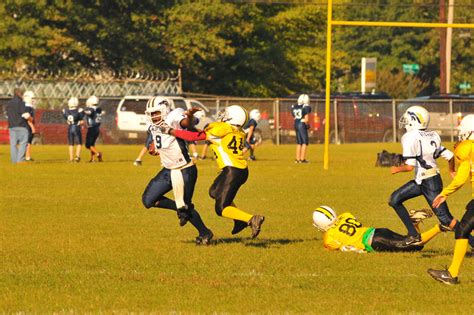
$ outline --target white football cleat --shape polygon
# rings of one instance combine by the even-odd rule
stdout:
[[[408,211],[409,213],[410,218],[413,223],[418,223],[433,216],[433,214],[434,214],[432,210],[428,208],[424,208],[426,209],[411,209]]]

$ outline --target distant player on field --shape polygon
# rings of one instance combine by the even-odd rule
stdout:
[[[32,142],[34,135],[36,132],[35,127],[35,123],[34,119],[35,113],[36,98],[34,92],[29,90],[23,94],[23,100],[25,103],[26,109],[28,113],[29,113],[31,117],[27,120],[28,138],[28,142],[25,157],[25,161],[30,162],[30,161],[34,161],[31,156]]]
[[[63,110],[63,115],[68,125],[68,134],[69,154],[69,158],[70,162],[80,162],[80,157],[82,142],[82,136],[81,127],[83,123],[84,114],[82,108],[78,108],[79,101],[77,97],[71,97],[68,101],[68,108]],[[76,145],[76,155],[74,159],[73,158],[74,145]]]
[[[403,157],[406,161],[404,165],[391,167],[391,173],[394,174],[401,172],[406,172],[415,171],[415,179],[410,181],[392,193],[389,201],[389,205],[394,208],[396,212],[408,230],[408,235],[404,246],[424,244],[440,232],[453,230],[457,222],[452,216],[446,203],[432,209],[438,218],[441,224],[435,226],[427,232],[420,234],[415,227],[410,219],[409,214],[403,203],[407,200],[423,195],[431,207],[434,199],[442,191],[443,185],[436,161],[437,158],[442,157],[449,162],[450,173],[454,175],[454,154],[441,145],[440,136],[435,132],[426,130],[429,124],[429,114],[427,110],[420,106],[412,106],[407,109],[400,120],[400,128],[405,128],[407,131],[403,136],[401,140],[403,151]]]
[[[250,111],[249,116],[250,118],[243,128],[243,130],[246,134],[246,135],[243,152],[244,154],[248,151],[250,151],[249,159],[255,161],[256,159],[254,153],[254,152],[256,145],[255,132],[259,121],[261,117],[260,111],[258,109],[254,109]]]
[[[324,233],[323,238],[324,247],[331,250],[352,251],[360,253],[378,251],[389,251],[393,252],[408,251],[418,251],[422,249],[424,245],[415,245],[399,246],[404,242],[406,237],[385,228],[364,227],[352,214],[347,212],[337,216],[336,212],[331,208],[327,206],[319,206],[313,213],[313,224],[316,228]]]
[[[90,96],[86,101],[86,106],[84,110],[86,117],[87,127],[86,142],[85,147],[90,150],[91,156],[89,162],[95,162],[95,157],[100,162],[102,162],[102,153],[97,150],[95,146],[96,141],[100,134],[100,128],[102,116],[102,109],[98,105],[100,100],[95,96]]]
[[[244,159],[242,151],[244,147],[245,135],[242,130],[248,118],[247,110],[238,105],[231,105],[221,112],[218,121],[209,124],[204,131],[198,132],[193,132],[166,127],[162,128],[163,132],[168,133],[179,138],[189,141],[208,140],[214,153],[218,166],[221,170],[220,174],[216,178],[209,191],[210,196],[215,200],[215,210],[218,215],[234,220],[234,227],[231,233],[236,234],[240,232],[248,226],[252,229],[251,237],[254,238],[259,234],[265,218],[260,215],[252,215],[237,208],[233,201],[239,189],[248,180],[248,165],[246,160]]]
[[[170,111],[170,100],[164,97],[153,97],[147,102],[145,111],[150,125],[148,131],[152,139],[149,150],[153,154],[160,155],[161,163],[163,167],[154,178],[150,181],[142,195],[142,199],[143,205],[147,208],[155,207],[173,210],[177,212],[180,226],[184,226],[189,221],[198,230],[199,234],[196,238],[196,244],[201,245],[209,245],[213,237],[212,231],[205,226],[199,214],[194,207],[192,200],[196,181],[198,175],[194,160],[190,158],[185,141],[177,138],[167,133],[163,133],[159,127],[164,125],[179,129],[191,127],[193,119],[192,115],[186,115],[183,109],[179,108]],[[173,189],[174,201],[164,195]]]
[[[449,268],[444,270],[439,270],[429,269],[428,273],[435,279],[449,285],[458,284],[458,276],[461,265],[468,247],[468,239],[474,227],[474,183],[472,175],[474,171],[474,115],[468,115],[462,119],[459,128],[459,139],[460,143],[455,147],[455,155],[459,165],[456,175],[452,181],[433,201],[433,207],[438,207],[444,203],[448,196],[457,191],[463,186],[469,178],[471,182],[471,199],[466,206],[466,211],[461,220],[455,229],[455,238],[456,240],[452,262]]]
[[[306,159],[306,151],[309,144],[309,140],[308,133],[307,129],[309,128],[309,113],[311,112],[310,101],[308,94],[302,94],[298,97],[297,104],[291,106],[292,115],[294,118],[294,126],[296,134],[297,145],[296,150],[296,158],[295,163],[309,163]]]

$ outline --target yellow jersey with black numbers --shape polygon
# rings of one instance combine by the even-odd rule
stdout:
[[[334,226],[324,233],[323,241],[326,248],[336,250],[342,250],[346,247],[353,247],[359,250],[367,250],[363,240],[364,234],[370,229],[367,227],[363,227],[361,223],[350,213],[344,213],[338,216],[338,220]]]
[[[247,161],[244,159],[242,151],[244,147],[245,133],[239,128],[224,122],[216,122],[209,124],[205,131],[206,135],[206,139],[210,142],[210,146],[214,154],[219,168],[223,168],[227,166],[232,166],[241,169],[247,168]]]
[[[474,199],[474,185],[472,173],[474,172],[474,152],[473,148],[474,144],[472,140],[465,140],[458,144],[455,150],[455,156],[458,163],[458,167],[456,175],[452,181],[448,186],[444,188],[441,194],[446,197],[453,193],[463,186],[465,182],[469,179],[471,180],[471,198]]]

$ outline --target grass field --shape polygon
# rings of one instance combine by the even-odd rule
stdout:
[[[141,204],[141,192],[159,169],[159,158],[147,156],[141,168],[131,165],[141,146],[103,146],[105,163],[67,163],[67,146],[35,146],[33,155],[37,161],[31,164],[14,166],[9,163],[9,146],[0,146],[0,236],[1,240],[0,297],[0,313],[158,312],[163,313],[355,313],[472,313],[471,299],[474,283],[472,258],[466,258],[460,275],[461,286],[449,287],[434,281],[425,273],[428,267],[442,267],[451,262],[454,234],[441,234],[418,253],[381,253],[363,254],[330,252],[322,248],[321,234],[312,226],[311,211],[321,204],[332,206],[339,212],[350,211],[365,225],[390,228],[403,234],[404,228],[387,201],[392,191],[412,178],[413,174],[390,175],[389,168],[374,168],[376,153],[383,149],[401,151],[400,144],[352,144],[330,147],[330,170],[324,171],[322,165],[323,145],[309,146],[309,165],[294,164],[294,146],[265,144],[257,149],[258,161],[250,163],[250,177],[237,196],[236,203],[242,209],[267,216],[260,235],[256,240],[249,239],[250,231],[246,230],[237,236],[231,236],[232,221],[215,216],[213,203],[206,193],[218,171],[215,162],[210,159],[198,162],[199,175],[194,201],[205,222],[213,231],[218,244],[200,248],[193,243],[196,233],[190,224],[180,228],[174,212],[154,208],[147,211]],[[449,199],[451,211],[458,217],[462,215],[464,205],[470,197],[470,190],[466,187]],[[426,207],[425,199],[419,198],[408,203],[409,208]],[[445,183],[449,182],[446,161],[440,161]],[[424,230],[438,221],[433,218],[426,221]],[[87,160],[88,152],[83,152],[83,160]]]

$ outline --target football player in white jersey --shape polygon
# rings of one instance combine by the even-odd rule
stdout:
[[[191,128],[193,119],[192,112],[186,113],[183,109],[177,108],[170,112],[170,101],[164,97],[153,97],[147,103],[145,112],[149,121],[149,132],[154,139],[149,148],[151,154],[156,155],[160,155],[163,168],[160,171],[149,183],[142,196],[142,202],[146,208],[157,207],[177,211],[180,226],[184,226],[189,221],[198,230],[199,235],[196,239],[196,244],[202,244],[207,245],[211,242],[213,235],[212,231],[206,227],[197,211],[196,211],[192,202],[192,198],[197,177],[197,169],[189,154],[186,141],[160,131],[159,126],[166,125],[176,129]],[[173,190],[175,201],[163,196],[168,192]]]
[[[449,162],[449,169],[452,176],[455,173],[454,168],[454,154],[441,145],[440,136],[435,132],[426,130],[429,124],[429,114],[427,110],[420,106],[410,106],[400,119],[400,128],[405,128],[407,131],[402,137],[401,141],[403,149],[403,157],[405,161],[404,165],[391,167],[391,173],[394,174],[401,172],[415,171],[415,179],[410,181],[392,193],[389,201],[389,205],[394,208],[396,212],[408,230],[408,235],[405,241],[405,246],[414,245],[420,245],[425,243],[438,234],[443,231],[452,231],[457,222],[452,216],[446,203],[441,204],[438,208],[432,208],[441,223],[421,235],[412,222],[409,214],[403,203],[407,200],[423,195],[431,207],[435,197],[443,190],[443,184],[436,161],[440,156]]]

